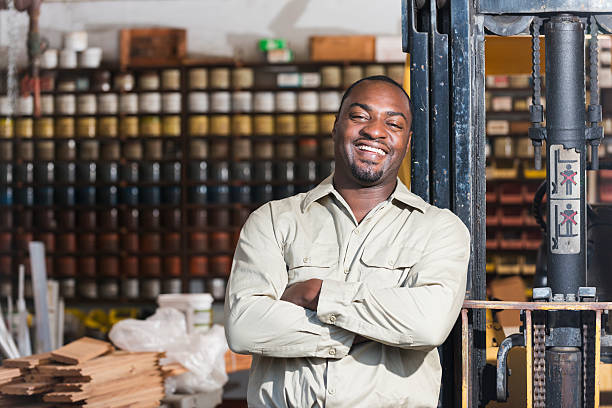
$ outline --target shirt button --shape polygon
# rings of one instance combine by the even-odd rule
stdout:
[[[335,323],[336,321],[336,317],[333,315],[331,315],[329,319],[330,323]]]
[[[304,259],[303,257],[303,262],[306,263],[310,263],[310,259],[309,257],[305,257]]]
[[[329,351],[329,354],[333,356],[336,354],[336,350],[333,348],[332,347]]]
[[[328,392],[330,395],[334,395],[335,393],[335,388],[330,388],[329,387]]]
[[[349,269],[347,268],[345,268],[344,271],[345,274],[348,274],[349,273]]]

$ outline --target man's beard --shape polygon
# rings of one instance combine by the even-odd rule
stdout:
[[[375,171],[370,167],[362,168],[358,167],[356,163],[353,161],[350,166],[352,175],[358,180],[365,183],[373,183],[379,181],[383,174],[383,170]]]

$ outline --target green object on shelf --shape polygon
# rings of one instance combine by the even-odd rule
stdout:
[[[280,39],[264,38],[259,41],[259,47],[261,51],[267,51],[279,49],[283,49],[287,47],[287,43],[285,39]]]

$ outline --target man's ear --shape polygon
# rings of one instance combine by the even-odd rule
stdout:
[[[414,132],[410,131],[408,137],[407,150],[409,150],[411,146],[411,144],[413,133]]]

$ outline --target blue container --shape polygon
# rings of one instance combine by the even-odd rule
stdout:
[[[99,204],[111,206],[116,206],[118,203],[118,190],[116,186],[110,186],[106,187],[99,187],[97,191],[97,199]]]
[[[23,188],[19,188],[14,190],[14,203],[18,204],[30,206],[34,204],[34,189],[31,187],[25,187]]]
[[[181,201],[181,187],[162,187],[162,199],[164,203],[168,204],[179,205]]]
[[[247,204],[251,202],[251,186],[233,186],[231,189],[232,201],[236,203]]]
[[[194,204],[206,204],[208,201],[208,190],[207,186],[203,185],[193,186],[189,188],[189,193],[188,195],[189,203]]]
[[[96,191],[95,187],[81,187],[76,190],[77,200],[77,204],[86,205],[96,205]]]
[[[45,163],[39,163],[35,165],[34,170],[34,174],[36,182],[41,183],[50,183],[54,182],[54,178],[55,168],[54,163],[49,162]]]
[[[160,187],[142,187],[140,190],[140,198],[141,204],[150,205],[159,205],[161,202],[161,191]]]
[[[292,185],[282,185],[278,186],[274,186],[274,199],[282,199],[288,197],[289,197],[295,194],[295,187]]]
[[[0,187],[0,205],[5,205],[10,206],[8,205],[13,205],[13,189],[10,187]]]
[[[273,187],[269,183],[264,185],[258,185],[253,187],[253,201],[257,203],[261,203],[270,201],[274,198],[273,191]]]
[[[216,185],[218,186],[213,186],[209,188],[210,200],[211,203],[222,204],[227,204],[231,202],[230,190],[228,185]]]
[[[60,205],[64,205],[71,206],[75,205],[75,191],[74,187],[64,187],[62,186],[55,189],[55,201]]]
[[[139,188],[135,187],[125,187],[120,190],[120,198],[122,203],[127,205],[131,205],[135,206],[139,204]]]

